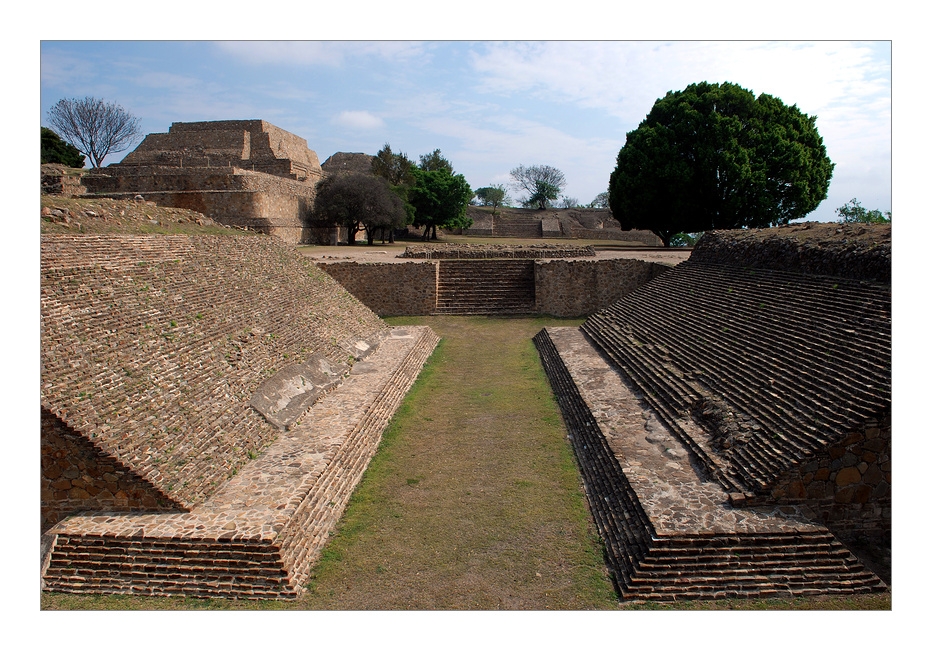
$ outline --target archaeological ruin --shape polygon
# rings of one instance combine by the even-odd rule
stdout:
[[[168,133],[149,133],[138,147],[119,163],[90,171],[82,181],[89,195],[118,198],[132,198],[138,194],[160,205],[195,210],[222,224],[247,228],[275,236],[291,244],[314,239],[307,223],[322,172],[316,153],[308,148],[306,140],[261,120],[229,120],[208,122],[172,123]]]
[[[332,230],[315,232],[307,219],[322,174],[365,170],[369,155],[336,153],[321,167],[306,141],[261,120],[173,123],[168,133],[149,135],[123,162],[78,176],[42,169],[45,192],[122,200],[196,211],[220,223],[259,235],[42,234],[41,243],[41,529],[43,589],[57,592],[288,599],[297,597],[379,443],[383,430],[439,340],[428,326],[389,327],[381,317],[429,315],[543,315],[587,318],[579,328],[544,328],[533,340],[563,416],[615,588],[623,599],[668,600],[868,593],[888,589],[872,553],[891,547],[891,239],[889,226],[802,224],[771,229],[705,233],[687,260],[675,265],[603,255],[570,242],[542,245],[411,245],[400,258],[364,262],[329,256],[311,262],[294,244],[334,239]],[[656,236],[617,229],[607,210],[606,211],[475,213],[473,235],[627,240],[626,245],[656,246]]]
[[[845,546],[889,548],[891,529],[891,315],[889,227],[801,225],[768,230],[707,233],[686,261],[588,319],[581,328],[547,328],[534,338],[567,424],[617,589],[625,598],[671,600],[847,594],[884,590],[886,585]]]
[[[60,591],[287,599],[299,594],[311,567],[379,442],[380,434],[438,340],[427,327],[391,328],[289,246],[272,237],[65,235],[42,237],[42,353],[41,422],[43,573],[45,589]]]

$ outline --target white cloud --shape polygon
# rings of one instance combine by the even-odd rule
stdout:
[[[343,111],[333,119],[333,123],[347,128],[368,130],[380,128],[384,128],[384,121],[379,117],[367,111]]]

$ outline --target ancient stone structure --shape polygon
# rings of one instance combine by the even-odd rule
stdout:
[[[407,246],[404,253],[399,257],[418,259],[484,259],[488,258],[505,259],[524,259],[586,257],[595,257],[596,253],[592,246],[555,245],[551,244],[527,245],[502,244],[488,245],[450,243],[448,244],[427,244]]]
[[[47,590],[259,598],[295,596],[379,442],[381,432],[438,340],[428,328],[391,328],[292,248],[265,236],[60,236],[42,237],[42,384],[41,389],[43,578]]]
[[[72,168],[61,164],[41,164],[41,193],[46,194],[52,194],[67,197],[79,196],[85,194],[86,189],[81,183],[81,179],[85,172],[84,170]]]
[[[316,185],[322,174],[317,155],[308,148],[306,140],[261,120],[228,120],[207,122],[173,123],[167,133],[150,133],[138,147],[119,163],[95,170],[85,176],[83,183],[90,193],[117,198],[131,198],[138,194],[161,205],[195,210],[222,224],[243,227],[274,235],[292,244],[309,240],[312,236],[305,223],[313,207]]]
[[[662,246],[660,239],[649,231],[623,231],[608,209],[553,209],[545,210],[510,208],[500,208],[493,216],[488,207],[468,206],[467,216],[473,220],[471,227],[457,232],[465,235],[534,238],[551,238],[570,237],[580,239],[615,240],[620,241],[639,242],[646,246]]]
[[[329,157],[321,166],[322,170],[324,174],[333,174],[343,172],[350,172],[371,174],[373,156],[362,153],[357,153],[337,152]]]
[[[603,260],[514,258],[510,254],[503,258],[486,258],[484,253],[475,252],[475,257],[417,261],[396,263],[318,262],[318,266],[332,276],[352,294],[380,316],[450,314],[544,314],[567,317],[586,316],[608,306],[646,282],[670,269],[667,265],[637,260],[613,259]],[[498,251],[493,246],[485,251]]]
[[[669,599],[849,593],[882,590],[885,585],[844,547],[871,544],[889,548],[891,518],[890,329],[889,242],[889,227],[856,227],[860,232],[830,225],[707,234],[688,260],[589,318],[580,329],[545,329],[535,338],[579,457],[593,514],[608,548],[609,564],[621,593],[628,598]]]

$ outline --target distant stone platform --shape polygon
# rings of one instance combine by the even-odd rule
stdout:
[[[595,257],[596,253],[592,246],[579,246],[552,244],[529,245],[449,243],[441,244],[409,245],[399,257],[427,259],[493,259],[497,258],[516,259]]]

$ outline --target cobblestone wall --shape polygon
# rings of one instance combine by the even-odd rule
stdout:
[[[387,328],[373,313],[293,249],[265,236],[123,236],[46,236],[42,237],[41,321],[42,406],[69,427],[94,441],[95,447],[121,461],[144,480],[185,507],[200,502],[278,435],[277,430],[248,405],[260,383],[289,364],[300,363],[316,352],[338,361],[348,359],[347,339],[368,337]]]
[[[319,267],[328,273],[354,296],[380,316],[421,315],[433,315],[437,301],[437,262],[381,263],[336,262],[332,263],[318,263]]]
[[[536,313],[565,317],[586,316],[606,307],[670,268],[665,265],[635,260],[612,259],[599,261],[577,260],[535,260]],[[352,294],[380,316],[417,315],[435,314],[437,307],[438,266],[443,260],[405,263],[364,263],[348,262],[318,263],[318,266],[336,279]],[[476,273],[488,277],[491,267],[483,266],[483,261],[475,260]]]
[[[130,510],[161,511],[180,506],[152,485],[139,477],[129,468],[114,457],[94,448],[93,442],[73,430],[46,409],[41,409],[41,527],[43,532],[67,515],[77,512],[107,510],[113,511]]]
[[[575,260],[554,260],[538,261],[535,266],[536,304],[539,313],[562,317],[586,316],[608,307],[632,291],[670,269],[666,265],[630,259],[611,259],[597,261]]]
[[[850,538],[862,535],[876,539],[889,539],[891,522],[891,431],[890,418],[888,414],[882,418],[854,431],[841,443],[831,446],[821,455],[797,467],[772,490],[772,498],[781,503],[800,504],[805,503],[813,512],[813,516],[844,538]]]
[[[691,261],[840,277],[886,283],[891,280],[892,234],[891,225],[802,223],[774,228],[718,231],[706,232],[696,245],[690,257]]]
[[[43,194],[61,195],[67,197],[80,196],[86,192],[86,188],[81,185],[81,178],[84,171],[58,164],[42,164],[41,169],[41,190]]]

